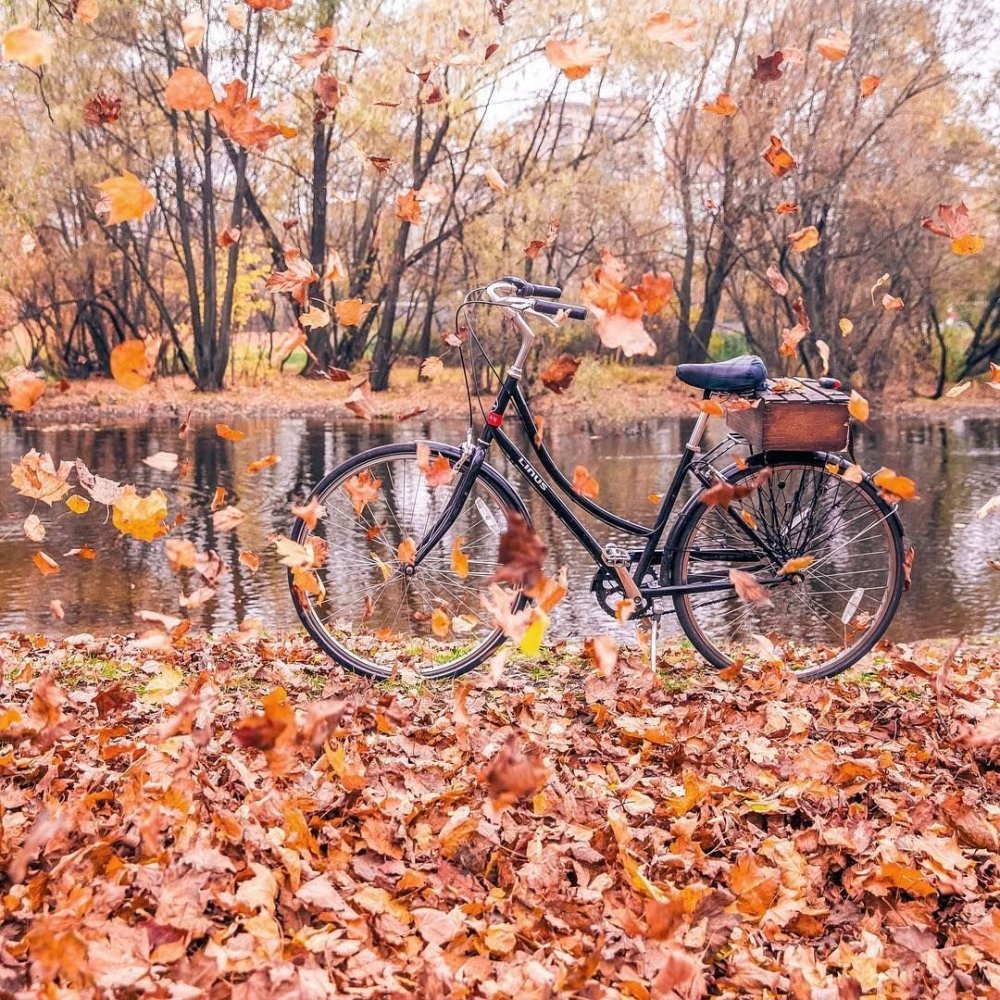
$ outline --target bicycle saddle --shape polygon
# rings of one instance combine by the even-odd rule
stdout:
[[[697,388],[713,391],[742,393],[746,393],[765,387],[768,372],[762,359],[753,355],[744,355],[724,362],[699,364],[681,364],[676,369],[676,377],[687,384]]]

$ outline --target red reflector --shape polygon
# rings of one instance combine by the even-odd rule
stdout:
[[[492,411],[486,415],[486,420],[487,424],[495,428],[499,427],[501,425],[503,418],[502,414]]]

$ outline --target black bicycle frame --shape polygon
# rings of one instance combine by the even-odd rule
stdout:
[[[638,562],[629,574],[642,598],[665,597],[699,592],[731,590],[733,585],[728,579],[679,585],[641,586],[640,582],[654,561],[660,541],[681,491],[685,477],[690,471],[706,488],[715,480],[696,465],[697,443],[707,417],[700,414],[699,424],[687,443],[653,523],[647,526],[619,516],[574,491],[571,483],[558,467],[543,443],[517,377],[508,374],[503,381],[479,438],[468,457],[462,463],[461,476],[441,517],[421,543],[415,560],[418,564],[439,542],[464,505],[493,441],[521,472],[527,482],[587,551],[598,566],[614,570],[617,564],[610,560],[604,548],[551,485],[534,467],[519,447],[501,428],[508,405],[512,402],[527,436],[531,448],[544,471],[573,503],[603,523],[644,541]],[[752,534],[743,523],[739,522],[746,534]]]

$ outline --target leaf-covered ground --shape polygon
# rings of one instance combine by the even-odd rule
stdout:
[[[126,639],[54,643],[22,636],[0,637],[0,992],[5,996],[548,998],[552,997],[988,997],[1000,992],[1000,645],[983,641],[891,649],[837,680],[802,686],[775,674],[712,673],[675,649],[668,668],[654,674],[636,652],[603,669],[570,648],[528,665],[498,662],[454,685],[422,686],[405,677],[374,687],[325,666],[299,639],[262,639],[247,634],[211,640],[187,637],[153,661]]]

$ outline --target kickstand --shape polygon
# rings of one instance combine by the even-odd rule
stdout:
[[[650,655],[651,669],[655,671],[657,664],[657,656],[658,652],[657,647],[659,621],[661,616],[659,614],[655,614],[650,617]]]

